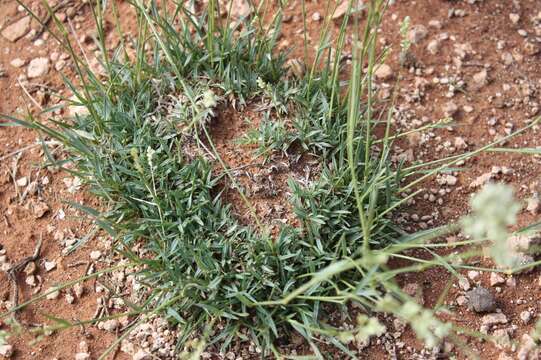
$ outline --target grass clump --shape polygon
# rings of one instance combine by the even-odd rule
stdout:
[[[36,121],[21,123],[63,143],[76,166],[72,170],[104,203],[105,213],[86,209],[116,241],[117,250],[130,259],[147,291],[138,312],[161,314],[183,331],[177,346],[182,349],[188,339],[205,333],[207,345],[218,344],[225,349],[234,341],[252,340],[267,356],[271,351],[278,355],[277,340],[286,338],[292,330],[303,336],[317,356],[322,357],[321,344],[332,344],[353,357],[346,344],[353,339],[361,340],[384,330],[375,318],[359,317],[356,330],[347,332],[326,322],[330,311],[345,311],[352,301],[367,311],[386,311],[413,321],[417,315],[429,320],[417,326],[422,337],[434,345],[449,332],[428,310],[413,306],[394,284],[393,277],[403,271],[389,270],[385,262],[406,248],[421,247],[424,241],[450,229],[437,229],[408,237],[389,221],[390,212],[408,200],[400,196],[402,178],[420,171],[420,167],[391,168],[389,123],[373,121],[372,70],[377,62],[375,49],[377,29],[385,3],[372,0],[362,35],[362,46],[354,46],[352,76],[347,89],[341,89],[338,75],[343,32],[340,36],[333,61],[314,64],[313,70],[299,78],[286,76],[285,55],[275,49],[280,16],[266,33],[257,24],[259,13],[240,27],[218,26],[214,4],[199,16],[178,4],[173,11],[163,11],[153,0],[146,5],[134,2],[140,26],[138,39],[133,45],[137,57],[130,61],[125,47],[118,49],[104,62],[107,73],[102,80],[74,55],[81,73],[82,91],[71,85],[79,102],[89,110],[89,114],[49,126]],[[254,213],[254,226],[241,225],[232,213],[231,206],[222,201],[220,182],[226,175],[237,188],[235,180],[215,149],[209,125],[224,107],[240,107],[256,104],[264,110],[262,125],[245,140],[259,143],[258,155],[309,153],[321,163],[318,179],[304,185],[292,179],[288,180],[294,212],[302,224],[300,228],[283,225],[274,237]],[[194,141],[201,153],[211,155],[218,161],[186,152],[187,144]],[[376,143],[372,134],[376,126],[386,127],[386,138]],[[141,257],[131,249],[139,243],[152,255]],[[222,330],[208,329],[208,324],[219,324]],[[369,72],[360,71],[365,62]],[[241,197],[252,208],[246,196]]]
[[[332,264],[362,255],[363,234],[356,208],[356,195],[352,190],[345,140],[347,136],[347,101],[338,101],[337,81],[327,78],[289,78],[284,64],[285,54],[274,50],[275,38],[259,34],[249,22],[243,29],[217,28],[211,42],[205,29],[213,9],[198,17],[178,5],[172,19],[162,14],[153,2],[146,9],[135,3],[144,33],[152,33],[151,40],[135,45],[138,55],[135,64],[125,62],[119,50],[110,61],[104,84],[91,74],[85,75],[84,93],[77,92],[78,99],[91,110],[90,116],[77,116],[72,123],[57,123],[59,131],[36,122],[31,126],[62,142],[73,156],[77,174],[108,206],[108,211],[98,217],[99,223],[117,239],[118,249],[141,267],[140,276],[148,287],[148,309],[160,308],[168,319],[185,331],[179,345],[207,324],[216,321],[223,322],[223,331],[213,334],[211,342],[220,342],[225,347],[245,331],[264,352],[273,349],[283,330],[294,328],[315,346],[313,336],[324,334],[325,301],[346,305],[347,299],[334,297],[353,288],[372,289],[374,285],[359,271],[350,271],[308,289],[287,304],[276,304],[309,280],[312,275]],[[263,225],[254,227],[239,225],[228,204],[223,204],[214,165],[203,157],[193,158],[185,154],[185,144],[192,137],[202,149],[214,149],[208,126],[222,106],[256,103],[267,104],[260,136],[262,153],[288,152],[291,145],[296,143],[324,161],[319,179],[308,186],[289,180],[295,213],[303,224],[302,228],[283,226],[273,239]],[[393,178],[377,183],[378,176],[364,163],[367,140],[360,131],[371,123],[355,126],[352,145],[359,150],[354,159],[355,175],[365,178],[366,193],[384,192],[388,195],[370,196],[359,202],[368,204],[373,227],[368,242],[380,248],[392,230],[376,218],[381,203],[390,202],[396,183]],[[153,256],[143,259],[129,250],[141,241]],[[362,116],[360,103],[349,110],[358,122]],[[292,129],[286,129],[281,115],[295,118]],[[144,52],[145,45],[155,46],[150,52]],[[361,303],[374,301],[360,296]],[[179,23],[180,31],[169,25]],[[368,26],[377,26],[377,18]],[[365,277],[365,285],[357,283]]]

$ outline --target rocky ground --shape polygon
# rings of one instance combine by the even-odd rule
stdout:
[[[407,131],[439,122],[446,126],[410,134],[396,149],[396,160],[423,161],[464,153],[500,139],[531,123],[540,113],[541,63],[541,2],[534,0],[511,1],[475,0],[454,1],[434,0],[394,1],[386,13],[379,42],[394,49],[376,72],[378,97],[385,102],[398,90],[393,121],[397,130]],[[3,127],[0,131],[0,257],[2,272],[0,279],[0,307],[5,310],[35,294],[42,294],[59,283],[75,279],[123,261],[111,254],[111,239],[94,229],[71,202],[96,205],[94,200],[81,187],[77,178],[65,172],[39,166],[48,160],[40,147],[38,134],[21,128]],[[541,280],[538,270],[511,276],[476,270],[465,272],[457,279],[443,269],[433,269],[425,272],[408,274],[399,279],[403,288],[426,306],[445,304],[450,311],[440,315],[462,327],[494,336],[496,340],[486,341],[470,337],[462,339],[473,353],[484,359],[538,359],[530,334],[541,310]],[[27,359],[96,359],[123,331],[140,320],[123,315],[128,309],[122,300],[111,296],[110,287],[136,300],[140,288],[135,277],[123,269],[47,295],[45,300],[16,313],[17,318],[27,329],[0,348],[0,355],[6,358]],[[53,93],[69,98],[72,94],[63,84],[60,74],[75,79],[73,65],[67,53],[14,1],[3,1],[0,8],[0,70],[0,113],[22,117],[28,109],[34,113],[61,102]],[[417,185],[422,191],[395,218],[407,230],[426,229],[458,218],[467,212],[470,195],[490,180],[512,184],[524,206],[519,218],[519,226],[540,220],[541,165],[539,156],[502,153],[487,153],[458,164],[455,171]],[[387,333],[358,348],[364,358],[422,359],[454,355],[461,359],[468,356],[450,342],[437,349],[424,349],[407,326],[396,319],[386,318]],[[161,318],[143,321],[108,357],[127,359],[173,358],[175,334]],[[52,4],[80,49],[96,67],[97,47],[92,38],[93,28],[89,6],[86,2],[67,1]],[[119,318],[48,335],[44,340],[32,344],[33,334],[28,329],[39,329],[45,313],[71,320],[119,314]],[[302,58],[302,32],[301,1],[292,1],[287,7],[280,47],[295,48],[291,58]],[[316,46],[327,4],[319,0],[306,3],[309,18],[307,35],[311,45]],[[505,142],[506,147],[541,148],[538,125]],[[258,349],[253,345],[224,354],[208,350],[203,357],[233,359],[257,357]],[[400,24],[406,15],[412,19],[408,37],[412,45],[409,56],[399,58]],[[518,252],[535,243],[535,238],[515,238]],[[39,1],[24,3],[46,20],[46,14]],[[494,266],[487,258],[475,258],[469,265],[489,268]],[[59,109],[40,117],[61,116],[68,110]],[[56,158],[63,158],[62,149],[51,143]],[[127,15],[124,20],[128,31],[136,22]],[[118,41],[109,27],[108,42]],[[238,1],[236,11],[246,11],[244,4]],[[460,240],[459,235],[445,239],[450,243]],[[288,351],[302,353],[304,349],[300,346]],[[120,2],[121,10],[127,11],[128,5]],[[20,271],[9,270],[20,264]]]

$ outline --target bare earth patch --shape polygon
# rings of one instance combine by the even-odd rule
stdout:
[[[462,1],[419,0],[412,2],[398,1],[390,6],[385,16],[380,43],[394,47],[384,67],[376,72],[380,100],[390,100],[396,81],[398,94],[394,124],[397,130],[410,130],[451,117],[455,125],[410,135],[395,152],[410,162],[434,160],[443,156],[460,154],[501,138],[526,125],[540,112],[541,75],[541,7],[537,1]],[[93,205],[95,201],[81,189],[74,188],[74,178],[68,174],[38,167],[46,159],[40,147],[36,146],[36,134],[24,129],[0,127],[0,257],[3,270],[32,254],[40,238],[43,245],[34,269],[19,273],[20,303],[34,294],[119,261],[111,256],[109,239],[98,233],[68,256],[65,249],[87,234],[92,225],[80,218],[81,212],[66,204],[66,200]],[[499,343],[464,338],[471,350],[484,359],[527,359],[535,347],[528,337],[540,313],[541,280],[539,270],[519,275],[495,275],[484,271],[464,272],[460,281],[441,268],[401,276],[400,281],[406,291],[429,307],[444,304],[454,311],[440,316],[458,325],[497,336]],[[397,220],[408,230],[425,229],[456,219],[465,214],[471,194],[489,179],[511,184],[525,204],[518,226],[540,221],[539,204],[541,165],[539,156],[499,153],[487,153],[459,165],[452,173],[418,185],[424,191],[399,212]],[[0,65],[0,113],[17,115],[29,109],[56,104],[46,89],[51,87],[69,97],[59,75],[60,70],[74,79],[73,65],[56,43],[45,34],[31,38],[40,29],[34,21],[29,23],[15,1],[6,1],[0,5]],[[254,146],[238,143],[243,136],[260,125],[259,113],[249,107],[239,112],[229,109],[222,110],[211,126],[211,135],[223,160],[261,219],[272,226],[282,223],[300,226],[292,211],[287,181],[289,177],[308,182],[317,174],[317,165],[304,158],[297,162],[285,157],[272,158],[266,162],[253,155]],[[112,343],[120,330],[131,323],[127,318],[118,322],[75,328],[48,336],[45,340],[32,345],[29,331],[9,340],[13,359],[63,359],[86,353],[94,359]],[[44,313],[71,320],[93,318],[97,310],[118,313],[126,308],[107,297],[107,292],[94,279],[83,283],[83,290],[74,287],[17,312],[18,319],[29,328],[45,321]],[[383,359],[393,358],[422,359],[455,354],[464,359],[459,350],[447,343],[438,349],[424,349],[412,332],[396,319],[384,319],[388,333],[372,341],[362,353],[366,358]],[[172,358],[172,346],[175,336],[160,319],[152,319],[112,353],[116,359],[146,359],[150,352],[160,358]],[[281,48],[293,48],[291,58],[302,58],[302,26],[300,1],[287,6]],[[88,6],[70,7],[58,11],[62,18],[70,18],[79,36],[91,34],[93,28]],[[308,14],[308,37],[310,45],[316,45],[325,11],[324,3],[306,3]],[[224,176],[225,198],[243,223],[253,223],[249,210],[228,178]],[[413,46],[408,61],[398,58],[399,26],[405,16],[411,17]],[[485,299],[478,300],[474,308],[468,307],[470,292],[479,286],[486,288],[495,301],[494,312],[480,313],[473,310]],[[541,147],[538,126],[508,141],[506,147]],[[3,271],[0,280],[1,310],[7,310],[12,304],[12,283]],[[128,292],[133,290],[130,274],[115,275]],[[471,265],[489,268],[493,265],[487,258],[475,258]],[[257,358],[257,349],[237,349],[244,358]],[[90,54],[96,49],[92,41],[84,40],[83,45]],[[28,3],[31,8],[40,8],[38,2]],[[304,345],[298,345],[299,353],[306,353]],[[126,16],[128,28],[135,20]],[[224,354],[212,354],[212,358],[224,358]],[[460,240],[449,236],[448,242]]]

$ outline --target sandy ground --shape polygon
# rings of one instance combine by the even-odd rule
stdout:
[[[389,7],[380,33],[380,44],[394,48],[385,62],[390,68],[378,76],[380,100],[388,99],[396,83],[399,94],[394,118],[396,130],[410,130],[451,116],[457,126],[424,132],[401,143],[396,153],[410,160],[430,161],[438,157],[457,154],[480,147],[528,124],[540,111],[541,65],[541,2],[533,0],[511,1],[470,1],[417,0],[399,1]],[[13,264],[32,254],[40,238],[43,244],[35,272],[21,273],[18,279],[21,301],[60,282],[78,278],[92,267],[96,269],[108,264],[108,239],[98,235],[70,255],[65,254],[66,245],[84,236],[93,227],[67,201],[96,205],[95,200],[78,188],[73,176],[39,166],[45,159],[36,133],[21,128],[0,127],[0,242],[7,262]],[[510,344],[464,339],[482,359],[520,358],[522,335],[530,332],[539,314],[541,289],[538,272],[492,280],[488,272],[465,273],[461,285],[442,268],[421,273],[407,274],[399,283],[420,289],[425,306],[434,306],[443,291],[450,286],[444,302],[453,311],[443,317],[461,326],[479,330],[483,322],[482,316],[467,309],[461,300],[465,291],[478,284],[491,290],[506,321],[487,330],[508,338]],[[482,176],[511,184],[519,198],[526,202],[541,190],[540,159],[536,156],[489,153],[468,161],[448,179],[439,178],[421,185],[426,190],[396,217],[407,230],[423,229],[456,219],[467,212],[469,197],[479,188],[471,185]],[[36,38],[31,34],[41,29],[32,21],[25,31],[11,28],[11,34],[0,36],[0,89],[0,113],[16,116],[54,104],[59,101],[49,95],[53,91],[70,96],[59,74],[74,77],[72,65],[56,42],[44,33]],[[95,326],[79,327],[52,335],[32,345],[30,330],[45,320],[44,314],[52,314],[69,320],[91,318],[95,313],[98,301],[108,301],[94,281],[86,281],[82,296],[74,288],[64,292],[56,299],[46,300],[22,310],[16,315],[25,328],[21,335],[10,339],[16,359],[70,359],[85,350],[80,348],[81,340],[87,343],[91,357],[95,358],[112,343],[118,331],[99,330]],[[431,351],[424,351],[409,330],[388,318],[390,332],[363,351],[365,358],[429,358],[435,356]],[[296,1],[288,4],[280,47],[294,49],[291,58],[302,58],[302,34],[301,3]],[[83,48],[92,56],[93,43],[85,38],[93,31],[89,7],[69,3],[57,12],[70,21]],[[225,126],[216,125],[217,145],[227,154],[240,154],[247,149],[232,142],[247,129],[243,122],[232,122]],[[308,14],[308,38],[311,46],[316,46],[325,13],[325,2],[306,3]],[[405,15],[411,18],[412,59],[403,67],[398,59],[399,27]],[[0,3],[0,30],[25,18],[14,0]],[[534,127],[507,143],[507,147],[539,147],[541,143],[538,128]],[[12,300],[13,283],[3,271],[0,277],[1,305],[4,309]],[[519,226],[540,220],[539,212],[525,207],[519,217]],[[247,157],[232,156],[227,161],[232,166],[250,161]],[[135,358],[134,354],[115,350],[115,358]],[[461,357],[459,349],[448,346],[441,351]],[[283,205],[284,197],[277,197],[270,201],[273,207]],[[37,2],[29,3],[42,17],[46,14]],[[474,265],[492,266],[487,259],[479,258]],[[47,71],[39,73],[40,63],[47,62]],[[56,266],[50,272],[44,266],[53,262]],[[103,257],[90,256],[97,250],[102,251]],[[127,16],[128,29],[135,22]],[[17,30],[24,34],[15,40]],[[157,358],[168,358],[155,352]]]

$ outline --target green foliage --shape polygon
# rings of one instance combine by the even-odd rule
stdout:
[[[326,328],[321,321],[325,314],[321,302],[356,286],[359,292],[374,295],[372,282],[359,283],[364,277],[363,270],[345,272],[313,286],[287,305],[277,306],[269,304],[287,296],[307,282],[311,275],[345,259],[361,255],[362,234],[345,150],[347,102],[332,101],[332,82],[321,80],[288,80],[282,65],[284,55],[273,50],[273,39],[255,35],[257,31],[249,26],[240,31],[220,27],[212,41],[205,41],[205,16],[198,19],[191,15],[189,24],[180,18],[180,33],[168,25],[172,22],[151,3],[148,11],[138,10],[154,37],[145,44],[155,46],[150,57],[138,56],[136,66],[127,66],[121,58],[111,58],[105,86],[93,76],[89,76],[77,98],[90,110],[88,116],[77,116],[72,122],[58,123],[60,131],[36,122],[29,125],[62,142],[73,156],[69,160],[76,165],[74,171],[94,193],[108,203],[109,212],[96,216],[98,223],[116,238],[118,249],[136,264],[144,265],[138,274],[149,289],[148,312],[155,309],[185,330],[178,346],[211,321],[221,321],[225,330],[209,335],[209,345],[218,341],[225,347],[238,337],[240,329],[246,328],[254,341],[266,351],[271,349],[282,331],[297,330],[311,343],[314,330]],[[319,179],[313,184],[304,185],[290,180],[295,212],[304,225],[300,229],[284,226],[273,239],[262,229],[240,225],[227,205],[222,203],[218,177],[209,161],[188,155],[185,147],[194,135],[197,147],[214,149],[207,129],[219,106],[259,101],[270,103],[256,140],[263,154],[287,153],[294,141],[321,158],[323,166]],[[389,176],[386,161],[370,167],[360,161],[355,170],[369,181],[362,186],[367,206],[371,208],[374,230],[367,241],[377,247],[383,246],[396,233],[385,218],[379,216],[379,206],[393,201],[397,176]],[[359,157],[365,159],[366,139],[360,126],[353,138]],[[132,253],[130,248],[142,241],[152,257],[143,259]],[[291,129],[278,117],[284,113],[295,119]],[[345,296],[337,303],[346,304]],[[361,112],[361,104],[354,107]]]
[[[267,159],[274,154],[280,154],[288,156],[288,151],[294,142],[295,140],[294,134],[288,130],[284,121],[278,120],[269,120],[270,113],[266,112],[258,128],[248,132],[240,142],[247,144],[257,144],[258,146],[255,156],[263,156]]]
[[[303,336],[321,358],[317,343],[326,342],[351,355],[343,342],[366,339],[385,330],[374,317],[359,316],[354,332],[331,328],[325,321],[329,311],[346,311],[348,303],[395,314],[412,324],[420,339],[433,346],[450,332],[449,326],[438,321],[431,312],[403,297],[384,296],[388,293],[403,295],[392,283],[398,271],[385,268],[388,259],[406,248],[425,247],[425,242],[452,229],[441,228],[407,236],[392,224],[388,214],[403,203],[400,186],[405,177],[422,173],[421,179],[444,169],[445,164],[433,169],[390,167],[390,149],[392,140],[387,131],[385,137],[376,143],[371,135],[378,123],[373,120],[372,73],[376,60],[376,36],[384,2],[372,0],[361,45],[353,50],[353,74],[345,90],[338,80],[342,43],[337,45],[336,61],[316,62],[310,72],[302,78],[289,79],[283,64],[286,55],[275,50],[281,14],[267,33],[248,21],[236,26],[218,25],[213,0],[207,12],[197,16],[180,4],[174,12],[161,12],[155,0],[145,5],[135,1],[140,26],[134,63],[128,61],[126,48],[117,49],[106,63],[107,73],[103,81],[73,54],[80,72],[81,90],[70,84],[79,102],[88,109],[88,114],[49,126],[39,123],[14,120],[64,144],[72,157],[56,164],[74,163],[70,171],[81,178],[92,192],[103,199],[107,213],[84,208],[116,240],[117,250],[131,260],[148,291],[141,313],[160,313],[183,331],[177,346],[183,347],[191,337],[204,333],[204,339],[192,344],[196,353],[217,342],[225,349],[235,340],[249,338],[263,349],[263,356],[276,351],[276,341],[294,330]],[[283,225],[273,238],[256,217],[257,226],[241,225],[221,198],[223,175],[234,180],[213,145],[209,124],[223,107],[239,108],[250,103],[263,109],[260,127],[242,141],[258,144],[257,155],[300,156],[307,152],[320,162],[318,178],[304,183],[289,179],[293,211],[302,224],[299,229]],[[493,203],[489,195],[475,200],[473,207],[487,225],[469,222],[473,235],[493,235],[512,219],[490,222],[498,213],[483,214],[484,207]],[[132,252],[133,245],[142,243],[151,256],[142,258]],[[422,266],[442,265],[440,257],[436,261],[418,260]],[[209,152],[217,162],[196,155]],[[369,65],[366,75],[360,70],[366,59]],[[221,176],[214,170],[218,162],[224,169]],[[224,327],[219,331],[207,325],[219,323]],[[339,39],[344,39],[346,16]],[[201,152],[191,152],[193,145]]]

